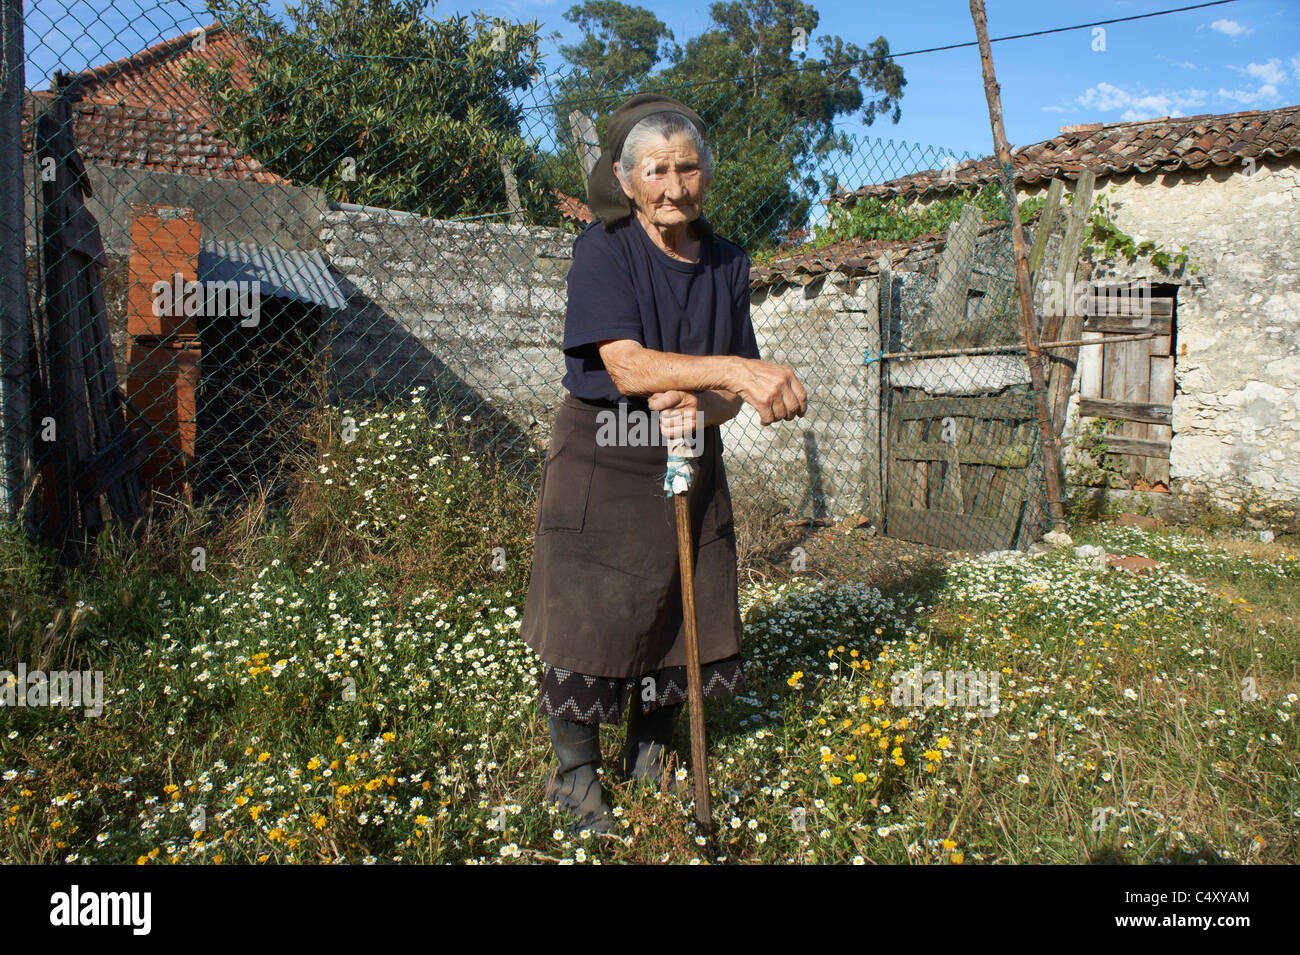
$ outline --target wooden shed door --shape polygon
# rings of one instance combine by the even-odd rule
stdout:
[[[1019,545],[1019,538],[1031,532],[1032,514],[1026,514],[1034,452],[1035,412],[1027,386],[1014,386],[995,396],[927,396],[923,389],[891,389],[889,413],[886,527],[887,535],[953,549],[976,551],[1005,550]]]
[[[1082,348],[1079,366],[1080,418],[1097,417],[1117,419],[1123,424],[1104,439],[1110,454],[1116,455],[1125,483],[1139,489],[1169,489],[1169,458],[1172,433],[1172,403],[1174,395],[1174,346],[1176,330],[1176,285],[1152,285],[1149,322],[1142,314],[1141,302],[1131,286],[1111,286],[1104,289],[1108,294],[1095,298],[1084,327],[1085,337],[1154,333],[1157,337]]]

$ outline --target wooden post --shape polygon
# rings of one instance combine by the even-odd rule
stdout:
[[[0,65],[2,69],[0,99],[0,167],[11,171],[0,177],[0,506],[5,516],[18,520],[24,486],[30,433],[30,384],[27,373],[31,347],[27,292],[24,214],[24,161],[21,129],[25,83],[22,0],[0,0]]]
[[[1003,126],[999,89],[994,72],[983,0],[970,0],[970,9],[979,44],[986,96],[997,157],[1008,203],[1016,262],[1016,277],[1021,309],[1022,331],[1038,420],[1048,499],[1049,515],[1056,530],[1064,531],[1066,527],[1062,497],[1059,458],[1046,390],[1043,368],[1043,353],[1040,347],[1033,304],[1027,253],[1015,190],[1013,165]]]
[[[1082,333],[1085,316],[1073,307],[1075,298],[1073,284],[1077,276],[1078,259],[1084,240],[1094,188],[1094,173],[1086,170],[1081,172],[1076,183],[1067,228],[1054,274],[1054,280],[1061,291],[1064,308],[1058,336],[1061,340],[1078,339]],[[1063,431],[1078,355],[1076,348],[1054,353],[1049,382],[1049,397],[1055,435],[1059,436]]]
[[[576,109],[571,111],[568,118],[572,135],[578,150],[585,183],[599,158],[600,151],[598,138],[594,123],[588,114]]]
[[[878,260],[878,337],[879,345],[874,366],[877,370],[875,383],[878,430],[877,458],[880,507],[876,525],[877,533],[884,535],[886,528],[889,491],[888,445],[889,437],[890,387],[885,352],[892,344],[892,263],[888,255],[881,255]]]
[[[514,174],[512,165],[506,157],[501,156],[500,166],[504,181],[510,213],[510,220],[512,225],[523,225],[522,207],[518,190],[516,178]]]

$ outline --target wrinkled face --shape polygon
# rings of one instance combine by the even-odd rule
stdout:
[[[624,180],[617,163],[614,168],[625,193],[652,223],[662,226],[681,225],[700,217],[705,186],[700,156],[687,133],[677,133],[670,139],[662,139],[657,146],[646,149],[631,182]]]

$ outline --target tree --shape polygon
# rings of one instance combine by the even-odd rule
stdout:
[[[559,224],[555,201],[538,170],[537,151],[520,135],[521,113],[509,94],[529,87],[539,66],[538,23],[516,24],[475,12],[473,25],[464,15],[436,21],[423,18],[429,0],[308,0],[286,8],[284,21],[272,17],[267,0],[213,0],[213,11],[229,30],[244,36],[252,58],[250,80],[237,81],[232,60],[214,65],[191,59],[188,78],[205,93],[221,131],[271,170],[303,184],[319,187],[335,199],[448,218],[502,212],[508,204],[501,159],[511,162],[525,211],[535,223]]]
[[[582,5],[571,7],[564,15],[565,20],[578,25],[585,35],[579,44],[560,47],[560,55],[586,73],[591,89],[617,93],[627,90],[646,76],[662,56],[666,41],[672,41],[672,32],[650,11],[613,0],[587,0]]]
[[[580,43],[560,47],[560,54],[577,69],[554,79],[551,88],[553,122],[561,148],[545,160],[547,172],[557,189],[581,198],[586,198],[586,184],[579,157],[571,135],[569,116],[575,109],[590,116],[606,115],[645,82],[651,70],[668,52],[672,34],[665,24],[649,11],[613,0],[585,0],[583,4],[570,7],[564,14],[565,19],[578,25],[584,34]]]
[[[680,47],[654,47],[667,53],[668,65],[653,75],[645,65],[651,50],[651,14],[639,8],[589,2],[569,13],[588,35],[582,43],[561,52],[587,75],[603,77],[606,84],[589,83],[588,109],[598,101],[602,137],[605,119],[625,93],[641,90],[664,92],[692,106],[708,124],[717,170],[706,213],[722,233],[750,249],[774,245],[807,224],[812,199],[830,178],[824,171],[830,158],[851,153],[850,137],[834,130],[835,119],[858,112],[867,126],[883,116],[898,122],[905,79],[902,68],[891,59],[887,39],[878,36],[866,50],[835,35],[819,36],[820,58],[808,54],[820,19],[815,8],[798,0],[731,0],[710,5],[712,27]],[[608,94],[613,79],[624,83],[612,101]]]

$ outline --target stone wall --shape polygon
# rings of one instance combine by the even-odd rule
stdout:
[[[1129,235],[1174,252],[1185,246],[1196,270],[1163,271],[1144,261],[1098,261],[1093,280],[1178,283],[1175,336],[1175,393],[1170,471],[1172,492],[1230,509],[1293,514],[1300,494],[1300,250],[1300,164],[1294,158],[1260,160],[1250,175],[1243,166],[1107,177],[1097,182],[1098,194],[1108,198],[1115,224]]]
[[[342,402],[399,397],[422,385],[435,394],[435,401],[486,422],[502,432],[504,445],[519,451],[546,448],[557,404],[562,398],[564,311],[573,235],[546,228],[478,222],[458,223],[391,211],[334,204],[322,217],[321,247],[347,299],[348,308],[327,312],[327,345]],[[857,283],[857,288],[822,301],[818,289],[757,296],[750,309],[760,352],[766,360],[792,364],[815,397],[808,418],[764,427],[749,405],[723,427],[723,440],[732,482],[748,478],[807,513],[849,513],[875,453],[875,423],[863,414],[863,357],[873,329],[877,328],[875,283]]]
[[[389,210],[332,204],[322,218],[321,245],[349,304],[346,309],[326,311],[327,344],[342,401],[398,398],[421,386],[458,414],[469,414],[502,430],[505,444],[526,453],[528,446],[545,447],[557,403],[562,397],[565,284],[574,236],[549,228],[492,223],[437,220]]]

